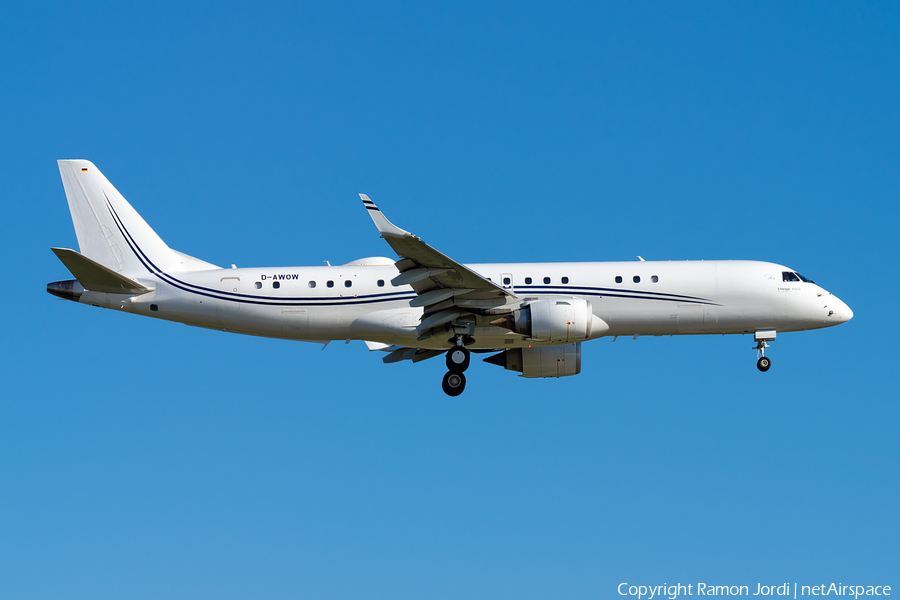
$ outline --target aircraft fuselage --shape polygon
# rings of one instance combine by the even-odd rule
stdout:
[[[222,268],[169,248],[93,164],[84,160],[57,161],[80,249],[52,248],[76,279],[50,283],[47,288],[51,294],[82,303],[228,332],[303,341],[364,340],[371,350],[384,350],[383,362],[419,361],[445,354],[447,369],[441,388],[452,397],[464,391],[471,351],[495,351],[485,361],[531,378],[572,376],[581,372],[581,342],[607,336],[726,334],[753,334],[758,354],[757,369],[767,372],[772,360],[764,352],[777,333],[823,328],[850,320],[853,312],[839,299],[786,266],[757,261],[595,262],[561,263],[461,264],[391,222],[365,193],[359,197],[382,238],[391,246],[399,258],[365,258],[339,266],[311,267]]]
[[[466,267],[516,293],[523,301],[578,297],[590,300],[593,314],[607,326],[591,333],[590,339],[609,336],[753,333],[758,330],[797,331],[828,327],[849,320],[853,314],[842,301],[813,282],[783,281],[783,274],[793,270],[773,263],[751,261],[633,261],[617,262],[473,264]],[[392,286],[391,281],[399,272],[388,258],[389,266],[360,266],[245,268],[151,275],[135,279],[155,290],[139,296],[84,291],[79,302],[206,328],[267,337],[309,341],[354,339],[431,348],[450,348],[452,340],[438,336],[418,342],[416,329],[424,310],[408,306],[416,295],[410,286]],[[490,316],[477,316],[474,348],[508,348],[543,345],[517,333],[489,326]]]

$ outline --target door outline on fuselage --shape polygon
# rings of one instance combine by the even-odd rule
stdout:
[[[704,321],[705,309],[703,305],[691,303],[678,303],[677,316],[676,334],[702,333],[704,330]]]
[[[225,292],[236,294],[240,294],[240,277],[230,276],[232,277],[222,277],[220,280],[220,288]],[[240,309],[241,302],[239,301],[222,299],[220,304],[222,309],[226,311],[235,311]]]
[[[288,339],[301,339],[308,334],[308,308],[287,308],[282,310],[281,328],[283,336]]]

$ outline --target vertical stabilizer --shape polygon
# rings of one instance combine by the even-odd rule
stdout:
[[[124,274],[137,274],[158,271],[168,272],[181,270],[183,262],[163,241],[94,165],[88,160],[59,160],[58,165],[75,228],[81,254],[114,271]]]

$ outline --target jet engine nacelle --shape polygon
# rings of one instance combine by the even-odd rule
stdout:
[[[519,372],[526,378],[564,377],[579,374],[581,370],[581,342],[555,346],[534,347],[511,349],[485,359],[485,362],[502,366],[506,369]]]
[[[514,312],[512,316],[511,329],[534,340],[565,343],[582,341],[591,337],[594,318],[590,301],[580,298],[566,298],[543,300],[533,302]]]

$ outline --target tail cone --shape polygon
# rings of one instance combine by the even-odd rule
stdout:
[[[76,280],[67,280],[54,282],[47,284],[47,292],[53,295],[64,299],[78,302],[82,293],[84,292],[84,287]]]

